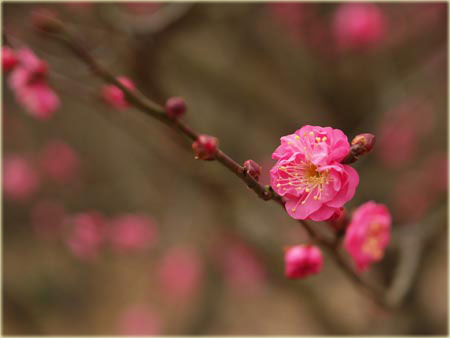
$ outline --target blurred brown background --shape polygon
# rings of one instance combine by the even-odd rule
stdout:
[[[3,157],[16,153],[34,160],[47,143],[58,138],[71,146],[81,161],[76,179],[62,184],[41,178],[39,190],[24,202],[3,198],[3,334],[66,335],[103,335],[130,334],[130,326],[152,334],[264,335],[399,334],[447,334],[447,135],[447,3],[427,3],[375,4],[385,19],[385,32],[374,47],[342,51],[335,46],[333,19],[341,4],[302,3],[285,6],[267,3],[173,3],[147,4],[119,3],[51,4],[3,3],[3,30],[13,47],[28,46],[50,65],[50,82],[60,97],[62,105],[49,122],[34,120],[17,104],[5,78],[3,82]],[[367,274],[379,284],[392,287],[390,297],[403,298],[402,305],[391,313],[379,309],[326,257],[322,274],[300,281],[287,281],[283,275],[283,246],[305,242],[307,237],[299,225],[273,203],[262,202],[233,175],[215,162],[194,161],[189,142],[173,131],[132,108],[117,113],[100,100],[101,82],[66,49],[35,32],[30,22],[30,14],[39,7],[54,10],[79,37],[96,58],[116,74],[128,76],[142,92],[161,105],[170,96],[184,96],[189,107],[185,120],[197,131],[217,136],[223,149],[240,163],[250,158],[263,165],[263,182],[268,183],[268,172],[273,164],[270,156],[282,137],[307,124],[341,128],[350,138],[366,131],[378,135],[376,150],[355,164],[361,179],[354,199],[347,204],[350,210],[371,199],[387,205],[393,216],[393,238],[383,261],[372,267]],[[94,210],[110,220],[124,213],[143,213],[152,219],[158,231],[157,243],[147,250],[123,254],[105,244],[95,259],[83,260],[70,253],[65,236],[71,224],[65,220],[63,235],[44,239],[33,224],[32,209],[42,200],[58,201],[68,216]],[[168,253],[177,248],[182,251],[173,264],[175,287],[161,277],[161,265]],[[185,291],[174,298],[170,296],[178,287]]]

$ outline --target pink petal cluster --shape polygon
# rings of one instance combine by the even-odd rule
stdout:
[[[381,10],[376,5],[368,3],[347,3],[338,6],[333,19],[333,31],[338,47],[344,49],[365,49],[377,45],[384,37],[386,29],[386,20]]]
[[[77,214],[69,222],[73,225],[66,241],[68,247],[72,254],[81,259],[88,260],[92,260],[97,258],[99,252],[105,241],[107,226],[105,218],[98,212],[93,211]]]
[[[271,170],[271,187],[286,200],[285,207],[289,215],[295,219],[320,221],[327,220],[340,208],[353,197],[359,181],[358,173],[351,167],[340,163],[350,151],[350,147],[347,137],[341,130],[306,125],[292,134],[281,138],[281,144],[272,155],[272,159],[277,159],[277,163]]]
[[[122,90],[118,87],[110,84],[111,85],[104,85],[102,89],[102,97],[105,102],[112,107],[117,110],[123,110],[129,107],[129,103],[125,100],[125,95]],[[134,83],[128,78],[124,76],[120,76],[116,78],[124,87],[131,91],[135,89]]]
[[[47,200],[41,200],[36,203],[31,210],[31,223],[34,230],[36,234],[39,238],[46,239],[54,239],[58,238],[62,233],[64,223],[66,216],[64,205],[59,202],[55,201]]]
[[[18,155],[8,155],[3,160],[3,191],[6,198],[16,201],[24,201],[31,197],[37,190],[39,186],[39,178],[35,170],[29,161],[25,157]]]
[[[297,279],[304,278],[311,275],[317,274],[321,271],[323,264],[323,259],[321,251],[317,247],[309,245],[297,245],[287,249],[285,252],[285,276],[290,279]]]
[[[124,214],[112,220],[109,236],[112,246],[119,251],[123,252],[128,251],[138,251],[147,249],[155,244],[157,237],[157,229],[154,222],[146,216],[137,214]]]
[[[157,270],[158,279],[164,291],[164,295],[169,301],[176,302],[183,302],[191,298],[199,288],[203,275],[203,265],[201,259],[198,254],[194,249],[185,247],[176,247],[169,249],[158,265]]]
[[[40,155],[40,164],[43,171],[50,177],[56,181],[62,183],[66,183],[72,180],[78,175],[80,166],[80,160],[78,155],[73,148],[63,141],[57,140],[53,140],[45,146]]]
[[[28,48],[22,48],[16,52],[18,63],[11,73],[9,79],[9,84],[11,88],[15,93],[17,101],[24,106],[30,115],[38,119],[45,120],[49,119],[60,106],[60,102],[58,97],[51,87],[47,84],[48,67],[47,63],[41,60]]]
[[[143,305],[133,305],[125,310],[122,314],[119,320],[119,334],[125,336],[148,335],[161,335],[161,320],[157,312],[147,306]]]
[[[358,271],[364,271],[368,266],[374,262],[379,261],[383,258],[385,249],[390,239],[391,221],[391,216],[386,206],[370,201],[357,208],[353,213],[351,221],[347,229],[344,241],[344,247],[352,257]]]

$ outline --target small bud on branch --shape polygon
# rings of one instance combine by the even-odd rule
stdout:
[[[257,181],[259,181],[262,169],[260,165],[254,161],[252,160],[248,160],[243,163],[243,167],[244,167],[246,173],[252,177]]]
[[[179,118],[185,114],[186,110],[186,104],[184,99],[180,97],[172,97],[167,100],[167,101],[165,105],[165,110],[167,114],[170,118],[175,119]]]
[[[197,140],[192,144],[192,148],[195,154],[195,159],[206,160],[215,160],[215,155],[217,151],[218,145],[218,138],[208,135],[203,134],[198,136]]]

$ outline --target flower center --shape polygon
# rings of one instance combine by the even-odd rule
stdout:
[[[362,251],[373,258],[375,260],[380,260],[383,256],[383,251],[380,244],[380,237],[382,226],[378,223],[372,223],[369,228],[368,235],[362,247]]]
[[[300,163],[292,162],[278,168],[280,175],[277,180],[277,188],[280,188],[284,190],[295,189],[302,193],[302,195],[297,204],[292,210],[294,212],[299,204],[305,204],[308,199],[315,190],[314,200],[320,200],[322,196],[322,192],[324,188],[324,185],[328,185],[332,180],[329,176],[329,170],[322,171],[318,171],[318,169],[313,163],[302,161]]]

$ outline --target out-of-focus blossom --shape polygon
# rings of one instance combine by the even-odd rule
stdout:
[[[352,218],[345,235],[344,244],[345,249],[350,253],[355,263],[357,270],[361,272],[368,268],[371,263],[379,261],[383,258],[385,249],[390,239],[391,223],[391,216],[388,209],[384,205],[369,201],[357,208],[353,213]]]
[[[304,126],[293,134],[281,138],[281,144],[271,156],[278,161],[271,171],[271,186],[275,191],[286,199],[285,208],[289,215],[296,219],[308,219],[316,221],[328,220],[335,212],[353,197],[359,181],[358,173],[351,167],[340,163],[349,152],[350,146],[347,138],[341,130],[326,127]]]
[[[123,110],[129,107],[129,103],[125,100],[125,95],[121,89],[114,85],[110,84],[108,85],[104,85],[102,89],[102,96],[105,102],[112,107],[117,110]],[[124,87],[131,91],[135,90],[135,85],[130,79],[124,76],[121,76],[116,78]]]
[[[64,5],[71,9],[82,10],[84,10],[91,9],[95,3],[94,2],[84,1],[75,2],[77,1],[73,2],[63,2]]]
[[[121,315],[118,325],[118,330],[120,335],[128,336],[143,335],[161,335],[161,320],[159,314],[152,309],[148,306],[144,305],[134,305],[127,308]]]
[[[151,247],[155,244],[157,237],[157,229],[153,220],[143,215],[135,214],[124,214],[111,221],[110,240],[114,248],[121,252],[130,251],[137,251],[144,250]]]
[[[182,303],[190,299],[198,290],[202,281],[204,272],[203,269],[203,264],[199,255],[193,248],[183,247],[173,247],[167,251],[165,255],[158,264],[157,271],[158,279],[166,299],[172,302],[178,302]]]
[[[214,253],[219,263],[223,270],[224,276],[227,283],[234,291],[241,294],[245,294],[257,292],[263,289],[266,279],[266,272],[262,261],[252,249],[237,239],[232,238],[224,241],[214,247]]]
[[[6,46],[2,46],[2,67],[4,72],[12,70],[17,64],[18,62],[17,58],[14,51],[10,48]]]
[[[80,164],[80,160],[78,155],[73,148],[63,141],[57,140],[53,140],[48,143],[41,152],[40,163],[42,170],[51,178],[60,183],[66,183],[74,179],[79,174]]]
[[[38,237],[45,239],[54,239],[59,238],[62,234],[63,227],[66,215],[64,206],[61,202],[46,200],[41,200],[34,205],[31,210],[31,223],[35,232]]]
[[[24,201],[31,197],[37,190],[39,186],[39,178],[35,170],[29,161],[25,157],[18,155],[9,155],[3,158],[3,182],[2,180],[4,196],[8,199],[16,201]]]
[[[336,10],[333,21],[333,31],[336,41],[338,47],[342,49],[365,49],[376,46],[382,40],[385,35],[386,29],[386,20],[384,15],[377,5],[369,3],[347,3],[339,5]]]
[[[60,102],[58,97],[55,92],[51,89],[47,82],[48,68],[48,64],[40,59],[28,48],[21,48],[16,54],[19,62],[12,72],[9,78],[9,84],[12,90],[15,92],[17,101],[24,106],[30,115],[38,119],[45,120],[49,119],[60,106]]]
[[[66,244],[73,255],[84,260],[92,260],[96,259],[105,241],[107,234],[107,224],[105,218],[99,213],[95,211],[77,214],[67,221],[71,227],[66,240]]]
[[[404,102],[386,113],[377,133],[378,142],[377,153],[384,165],[390,168],[399,168],[410,162],[414,157],[417,151],[417,147],[422,137],[430,133],[434,125],[435,119],[434,112],[426,102],[418,99],[412,99]]]
[[[287,249],[285,252],[285,276],[290,279],[299,279],[304,278],[311,275],[317,274],[321,271],[323,264],[323,259],[321,251],[317,247],[309,245],[297,245]]]

